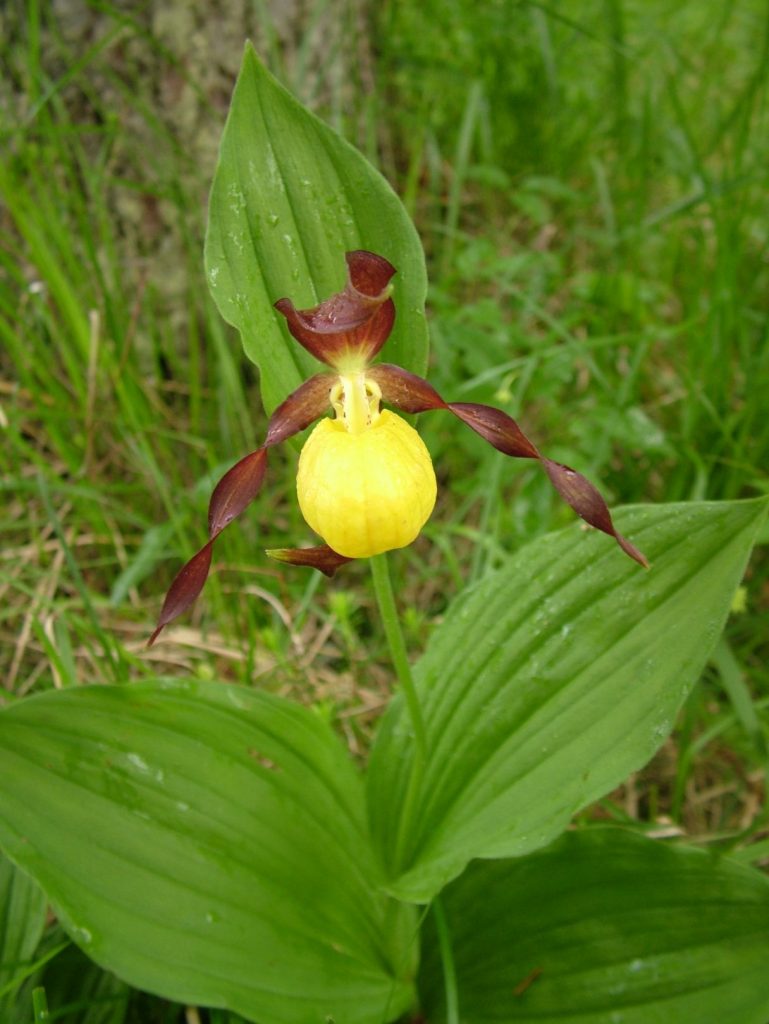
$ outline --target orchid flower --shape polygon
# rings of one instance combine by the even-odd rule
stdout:
[[[311,309],[298,311],[287,297],[275,303],[294,338],[317,359],[332,369],[307,379],[272,413],[263,446],[241,459],[222,477],[211,497],[208,514],[209,541],[181,568],[167,593],[156,628],[149,640],[151,645],[165,626],[193,605],[209,573],[214,541],[259,493],[265,475],[268,450],[305,429],[330,409],[335,416],[322,418],[303,446],[298,465],[297,494],[303,517],[325,543],[316,547],[279,549],[266,552],[282,562],[313,567],[330,576],[344,563],[406,546],[415,539],[432,512],[436,497],[436,481],[430,455],[417,432],[399,414],[380,408],[383,402],[408,414],[438,409],[449,411],[506,456],[539,460],[555,489],[585,522],[614,538],[626,554],[647,568],[645,556],[615,529],[608,508],[598,491],[578,472],[543,456],[511,417],[499,409],[476,403],[446,402],[427,381],[393,364],[371,364],[390,335],[395,317],[391,280],[396,270],[385,258],[363,250],[346,253],[348,279],[344,290]]]

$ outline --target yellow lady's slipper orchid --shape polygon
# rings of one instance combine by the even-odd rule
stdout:
[[[295,339],[333,371],[314,375],[291,394],[272,414],[263,446],[237,462],[215,487],[209,506],[209,541],[178,573],[167,593],[156,628],[149,640],[151,645],[165,626],[191,606],[203,587],[210,568],[213,543],[221,532],[258,495],[265,474],[268,449],[308,427],[328,409],[336,414],[319,422],[306,442],[300,456],[297,480],[298,501],[305,519],[326,543],[310,548],[273,550],[267,553],[283,562],[311,566],[331,576],[344,562],[405,546],[415,539],[432,512],[436,497],[436,481],[429,453],[414,429],[395,413],[379,408],[382,401],[411,414],[441,408],[454,414],[498,450],[511,457],[539,460],[557,491],[586,522],[614,538],[628,555],[646,567],[645,556],[614,528],[608,508],[597,490],[579,473],[542,455],[513,419],[500,410],[475,403],[446,403],[428,382],[392,364],[371,364],[389,336],[395,317],[390,281],[396,270],[385,258],[365,251],[347,253],[348,279],[345,289],[312,309],[297,311],[288,298],[275,302]]]
[[[348,558],[363,558],[408,545],[414,541],[433,510],[437,491],[435,476],[429,452],[416,431],[398,415],[386,410],[374,414],[369,422],[358,432],[350,430],[343,418],[323,419],[315,428],[302,449],[297,476],[297,492],[300,508],[307,523],[335,551]]]

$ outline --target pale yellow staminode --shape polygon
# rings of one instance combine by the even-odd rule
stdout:
[[[336,552],[350,558],[366,557],[410,544],[417,536],[433,510],[436,497],[436,480],[429,453],[416,431],[395,413],[378,410],[378,388],[356,373],[356,379],[342,377],[332,397],[337,413],[337,419],[324,419],[315,428],[305,444],[300,457],[297,478],[297,493],[302,514],[309,525]]]

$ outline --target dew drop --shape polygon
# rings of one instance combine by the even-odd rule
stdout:
[[[126,755],[128,761],[135,769],[143,774],[150,774],[150,768],[144,759],[137,753],[129,753]]]

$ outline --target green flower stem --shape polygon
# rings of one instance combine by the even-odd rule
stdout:
[[[422,763],[426,760],[427,748],[426,730],[419,701],[406,651],[406,647],[393,593],[386,553],[372,557],[370,561],[374,587],[378,605],[396,674],[406,701],[414,733],[416,750]]]
[[[403,806],[395,848],[395,864],[400,866],[411,824],[427,758],[427,735],[421,708],[407,655],[406,647],[394,597],[386,553],[371,557],[370,562],[375,593],[392,660],[410,717],[415,741],[411,775]]]
[[[436,896],[432,901],[431,908],[435,924],[444,977],[444,986],[446,1005],[446,1024],[459,1024],[460,1019],[459,1015],[458,994],[455,968],[448,925],[440,898]]]
[[[427,733],[407,654],[406,647],[393,592],[386,553],[371,558],[370,563],[375,593],[391,656],[410,716],[415,740],[412,770],[399,824],[395,853],[396,866],[401,866],[405,842],[408,837],[427,758]],[[448,925],[439,897],[435,897],[430,907],[434,918],[443,970],[446,1005],[446,1024],[459,1024],[458,994],[455,969]]]

